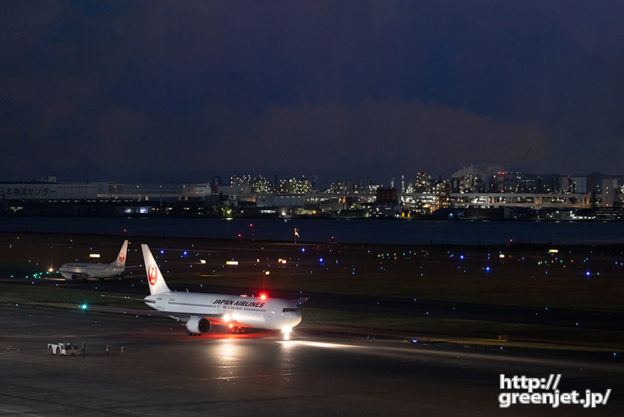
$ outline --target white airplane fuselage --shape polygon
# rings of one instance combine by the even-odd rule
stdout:
[[[70,263],[66,263],[59,268],[59,272],[64,278],[69,279],[94,278],[107,278],[121,275],[125,271],[125,267],[118,267],[112,264]]]
[[[219,294],[189,293],[179,292],[168,292],[146,296],[145,301],[150,307],[163,312],[169,313],[173,316],[187,315],[193,317],[219,317],[225,322],[232,322],[237,326],[280,330],[291,329],[300,323],[302,319],[301,313],[295,304],[283,299],[272,299],[262,300],[257,297],[236,296]]]

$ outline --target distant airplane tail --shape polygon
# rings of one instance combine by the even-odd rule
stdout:
[[[120,267],[125,268],[126,261],[127,255],[128,240],[124,240],[123,244],[113,264],[116,267]]]
[[[142,252],[148,280],[150,291],[152,295],[168,292],[170,291],[152,254],[147,244],[141,244]]]

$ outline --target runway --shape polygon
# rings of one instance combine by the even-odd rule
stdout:
[[[504,411],[508,415],[621,415],[623,409],[624,371],[620,358],[607,359],[531,351],[511,351],[443,345],[426,345],[395,340],[371,340],[295,331],[292,341],[284,341],[277,333],[259,332],[238,336],[223,333],[190,338],[174,320],[73,311],[2,306],[0,312],[0,415],[91,416],[108,415],[119,416],[200,415],[223,416],[405,416],[498,415],[499,374],[541,377],[553,373],[562,373],[560,390],[601,391],[612,388],[609,403],[594,410],[586,410],[577,405],[566,405],[554,410],[548,405],[516,405]],[[52,357],[46,351],[47,342],[87,343],[85,357]],[[105,345],[111,345],[110,354],[106,354]]]

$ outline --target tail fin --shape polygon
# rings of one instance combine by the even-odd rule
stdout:
[[[124,240],[123,244],[113,264],[116,267],[124,267],[125,269],[125,266],[127,255],[128,240]]]
[[[142,252],[148,280],[149,284],[150,292],[153,295],[161,293],[170,292],[170,290],[167,285],[155,260],[147,244],[141,244]]]

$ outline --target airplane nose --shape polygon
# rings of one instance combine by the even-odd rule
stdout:
[[[302,320],[302,315],[300,311],[298,309],[295,314],[296,314],[294,321],[293,327],[299,324]]]

